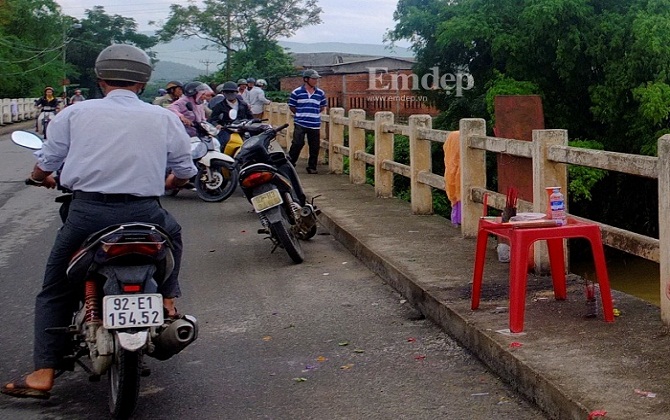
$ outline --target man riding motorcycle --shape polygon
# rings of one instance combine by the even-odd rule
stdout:
[[[181,82],[175,81],[171,81],[167,83],[165,88],[165,92],[160,96],[156,98],[153,102],[154,105],[161,105],[159,106],[167,107],[181,97],[183,93],[183,86]]]
[[[244,119],[253,119],[253,115],[250,110],[248,105],[240,97],[236,83],[231,81],[227,81],[221,87],[221,91],[225,99],[218,102],[212,109],[212,113],[208,121],[219,128],[228,125],[234,121]],[[225,147],[230,138],[230,133],[226,130],[220,130],[218,137],[221,146],[221,150],[225,150]]]
[[[221,88],[224,99],[217,103],[212,109],[212,113],[208,121],[213,124],[218,125],[225,125],[235,120],[244,119],[252,119],[253,115],[250,110],[248,104],[241,100],[235,82],[230,81],[224,83]],[[237,110],[235,118],[231,118],[230,111],[233,109]]]
[[[113,44],[99,53],[95,65],[95,73],[105,98],[88,100],[59,112],[49,125],[49,139],[36,154],[37,161],[29,178],[32,183],[49,188],[57,186],[51,173],[60,169],[60,184],[74,193],[65,222],[59,231],[46,266],[43,287],[36,299],[35,311],[34,372],[5,385],[0,391],[12,397],[47,399],[53,386],[56,370],[62,367],[63,357],[68,354],[69,336],[46,331],[68,328],[78,300],[77,290],[68,280],[66,272],[70,259],[89,235],[111,225],[130,222],[152,223],[163,227],[173,240],[174,271],[157,289],[162,295],[165,316],[175,319],[178,315],[174,300],[181,295],[178,278],[182,252],[181,226],[160,204],[158,197],[168,188],[177,188],[197,173],[191,158],[189,140],[175,115],[167,110],[145,103],[137,97],[143,91],[152,73],[151,59],[144,51],[128,44]],[[168,166],[173,171],[166,181],[165,173]],[[163,130],[147,130],[146,126],[167,128]]]

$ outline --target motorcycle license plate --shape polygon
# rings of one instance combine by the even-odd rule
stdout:
[[[163,314],[163,299],[161,294],[137,294],[135,295],[108,295],[103,298],[103,326],[108,329],[129,328],[139,328],[157,326],[162,325],[164,321]]]
[[[271,190],[254,197],[252,197],[251,201],[254,208],[257,213],[264,211],[270,208],[275,207],[283,203],[282,197],[278,190],[274,189]]]

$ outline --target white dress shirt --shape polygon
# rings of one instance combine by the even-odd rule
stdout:
[[[38,165],[42,170],[52,172],[63,166],[60,176],[60,183],[69,189],[110,194],[131,194],[139,196],[159,196],[164,194],[166,168],[170,168],[177,178],[188,179],[197,173],[190,154],[190,140],[177,116],[167,109],[143,102],[133,92],[123,89],[117,89],[108,93],[105,98],[88,100],[64,109],[51,120],[48,129],[48,139],[40,150],[34,153],[38,158]]]

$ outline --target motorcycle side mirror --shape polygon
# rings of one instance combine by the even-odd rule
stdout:
[[[191,102],[187,102],[185,105],[185,106],[189,111],[193,112],[194,108],[193,110],[193,104]]]
[[[234,121],[235,120],[236,120],[238,115],[238,111],[235,109],[230,109],[229,113],[228,114],[230,119]]]
[[[15,131],[11,133],[11,138],[14,143],[20,146],[34,150],[38,150],[42,148],[43,143],[42,139],[38,136],[32,133],[25,131]]]

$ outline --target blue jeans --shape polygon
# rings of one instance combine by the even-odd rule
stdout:
[[[78,293],[76,289],[66,277],[66,270],[70,259],[88,236],[110,225],[131,222],[140,222],[156,224],[164,228],[172,238],[174,247],[173,251],[175,266],[171,276],[159,287],[159,291],[166,299],[181,296],[178,280],[182,251],[181,227],[173,217],[162,207],[156,198],[125,203],[107,203],[76,199],[71,202],[67,219],[63,226],[59,229],[56,239],[47,263],[42,291],[37,295],[35,307],[34,356],[35,369],[57,368],[62,358],[68,354],[70,338],[67,334],[45,332],[47,328],[67,327],[71,324],[72,316],[78,305]]]

